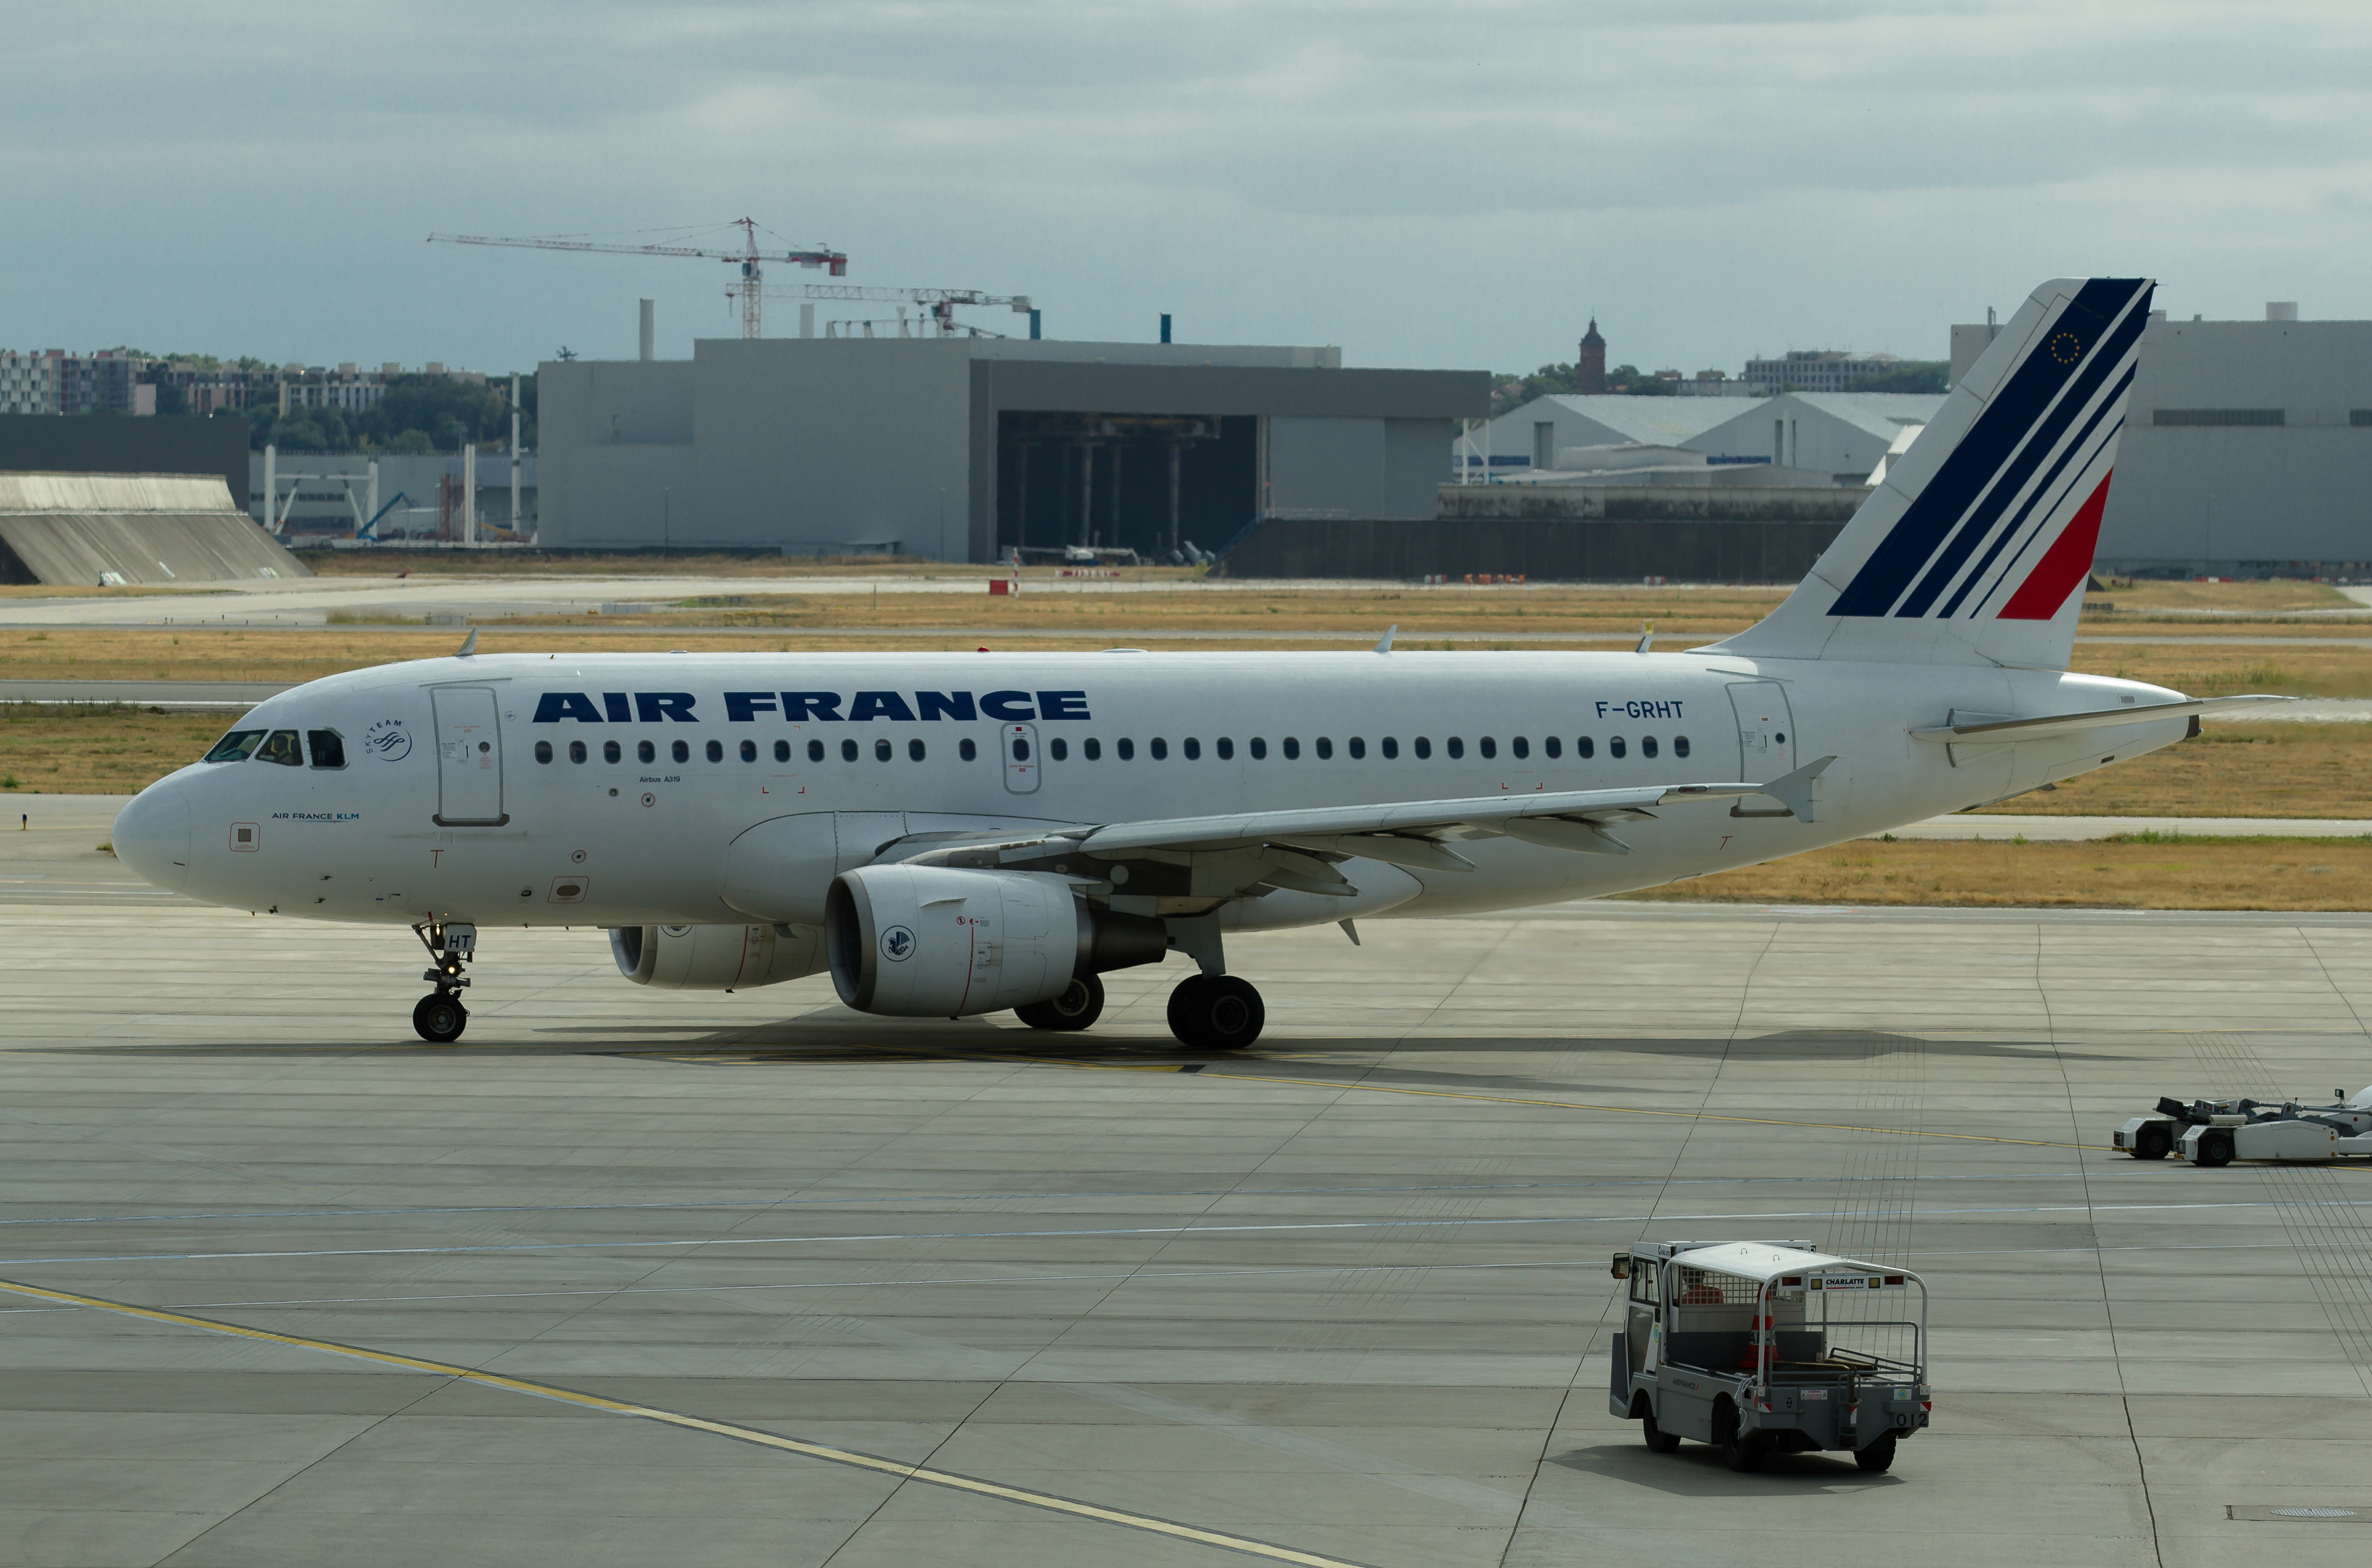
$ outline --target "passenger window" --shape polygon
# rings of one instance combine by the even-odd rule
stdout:
[[[1232,738],[1221,738],[1215,743],[1216,754],[1220,760],[1230,761],[1234,759],[1235,748]]]
[[[1123,738],[1116,742],[1117,758],[1122,761],[1134,760],[1134,747],[1133,739]]]
[[[1529,749],[1528,738],[1521,737],[1512,738],[1511,748],[1514,757],[1519,760],[1528,759]]]
[[[1101,751],[1099,739],[1090,737],[1083,742],[1083,754],[1087,761],[1097,761],[1100,759]]]
[[[1560,738],[1551,736],[1544,739],[1544,749],[1546,756],[1552,760],[1561,757],[1562,746]]]
[[[1268,753],[1268,745],[1264,738],[1253,738],[1249,743],[1250,753],[1252,760],[1261,761],[1266,760]]]
[[[536,761],[541,764],[550,764],[553,760],[553,749],[551,743],[545,740],[539,740],[534,744],[533,752]]]
[[[1050,740],[1050,756],[1052,761],[1066,761],[1068,753],[1067,742],[1064,738],[1057,737]]]
[[[977,748],[974,740],[967,738],[960,740],[959,746],[959,755],[961,760],[968,761],[977,760]],[[816,743],[819,750],[820,743]]]
[[[1296,761],[1299,759],[1301,748],[1297,738],[1287,737],[1282,741],[1282,750],[1285,760]]]
[[[740,758],[745,763],[755,762],[758,754],[756,743],[752,740],[745,739],[739,743],[738,750]]]
[[[1483,737],[1478,742],[1481,756],[1485,759],[1494,759],[1496,751],[1495,738]]]
[[[233,731],[224,736],[202,759],[206,762],[243,761],[250,757],[266,732],[262,729]]]
[[[877,761],[880,762],[887,762],[892,760],[893,752],[891,743],[886,738],[878,738],[874,749]]]
[[[1626,744],[1623,738],[1618,736],[1610,738],[1609,746],[1610,757],[1622,760],[1626,754]]]
[[[1677,758],[1685,759],[1691,755],[1690,740],[1684,736],[1676,736],[1673,740],[1674,754]]]
[[[307,740],[312,766],[317,769],[343,769],[346,765],[342,736],[334,730],[320,729],[307,731]]]
[[[1658,754],[1658,743],[1655,737],[1650,736],[1641,738],[1641,749],[1643,757],[1654,760]]]
[[[1576,758],[1583,760],[1591,760],[1594,756],[1594,743],[1593,738],[1586,736],[1577,738],[1576,744]]]
[[[272,733],[256,754],[256,760],[288,766],[301,766],[303,760],[296,730],[278,730]]]
[[[1348,741],[1349,756],[1355,760],[1363,760],[1366,755],[1366,743],[1362,738],[1355,737]]]
[[[1331,760],[1333,749],[1331,738],[1321,737],[1315,743],[1316,753],[1320,760]]]
[[[622,760],[622,752],[619,742],[614,740],[605,741],[603,748],[603,755],[605,762],[617,765]]]
[[[1187,738],[1182,744],[1185,760],[1195,761],[1201,759],[1201,743],[1197,738]]]
[[[1012,760],[1016,761],[1028,761],[1030,756],[1030,747],[1028,738],[1017,737],[1011,740],[1010,750]]]
[[[1453,737],[1447,741],[1448,755],[1453,760],[1462,759],[1464,752],[1464,744],[1462,738]]]
[[[808,744],[807,752],[809,762],[819,763],[824,761],[826,753],[824,744],[819,739],[810,739]]]
[[[1168,760],[1168,746],[1165,738],[1156,738],[1149,742],[1150,756],[1154,760]]]
[[[656,749],[652,741],[645,739],[637,744],[637,760],[645,764],[654,762],[656,759]]]
[[[909,740],[908,750],[910,760],[915,762],[924,761],[926,755],[926,747],[923,740],[917,738]]]
[[[1387,760],[1396,760],[1399,755],[1399,743],[1396,738],[1387,737],[1381,740],[1382,756]]]
[[[777,739],[773,744],[773,759],[778,763],[786,763],[790,761],[792,753],[790,743],[784,739]]]
[[[569,742],[568,753],[571,762],[575,764],[582,764],[587,761],[588,753],[585,743],[579,739]]]
[[[722,761],[724,754],[722,743],[718,740],[711,739],[706,742],[704,749],[706,760],[713,763]]]
[[[859,746],[854,738],[844,738],[840,745],[841,755],[843,761],[852,763],[857,761],[859,756]]]
[[[688,743],[680,738],[672,742],[671,754],[674,761],[680,763],[688,761],[690,754]]]

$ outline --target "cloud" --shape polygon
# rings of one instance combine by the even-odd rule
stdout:
[[[1940,356],[1948,323],[2011,304],[2042,277],[2099,269],[2161,276],[2169,309],[2238,316],[2294,296],[2310,315],[2372,315],[2372,295],[2348,261],[2372,240],[2372,156],[2365,143],[2372,15],[2343,5],[1542,4],[1439,5],[762,4],[341,6],[136,3],[22,15],[0,39],[0,344],[77,346],[129,341],[323,361],[436,358],[506,369],[569,343],[588,354],[630,353],[635,295],[659,298],[666,353],[732,330],[722,268],[426,247],[427,232],[621,232],[743,216],[852,253],[852,279],[1032,294],[1059,335],[1146,338],[1166,308],[1190,338],[1340,343],[1353,363],[1520,367],[1570,356],[1585,315],[1598,313],[1622,360],[1733,370],[1753,351],[1836,345]]]

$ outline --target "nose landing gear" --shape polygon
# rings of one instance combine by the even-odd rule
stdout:
[[[462,971],[465,963],[474,958],[476,929],[473,924],[433,923],[413,928],[432,955],[433,965],[422,977],[435,987],[413,1009],[413,1021],[416,1031],[423,1040],[438,1044],[451,1043],[462,1034],[469,1016],[459,993],[472,982]]]

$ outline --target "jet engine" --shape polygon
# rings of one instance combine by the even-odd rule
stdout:
[[[1158,919],[1114,912],[1079,897],[1068,877],[1047,874],[891,865],[860,867],[835,877],[826,901],[827,947],[835,986],[843,1003],[863,1012],[899,1016],[964,1016],[1048,1001],[1063,993],[1075,977],[1160,961],[1168,950],[1167,929]]]
[[[635,983],[661,988],[727,991],[778,983],[815,973],[825,966],[821,933],[816,928],[765,923],[742,925],[699,924],[632,926],[610,930],[613,956],[622,973]]]

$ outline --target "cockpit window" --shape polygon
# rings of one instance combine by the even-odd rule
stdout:
[[[263,729],[234,730],[223,737],[202,760],[209,763],[244,761],[252,754],[257,745],[267,733]]]
[[[347,766],[342,737],[336,730],[316,729],[306,732],[306,738],[312,767],[316,769],[342,769]]]
[[[301,766],[303,761],[296,730],[279,730],[272,732],[255,755],[258,761],[290,766]]]

